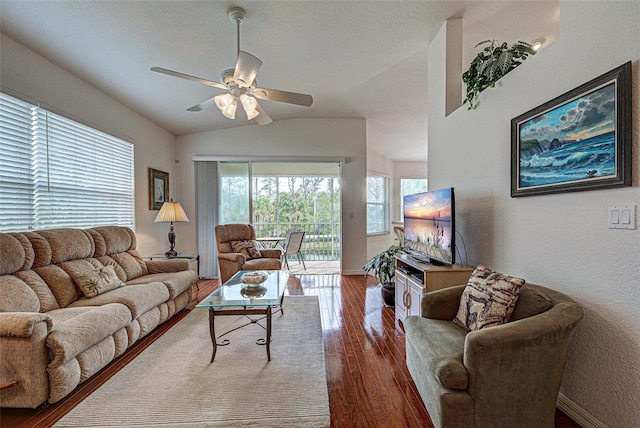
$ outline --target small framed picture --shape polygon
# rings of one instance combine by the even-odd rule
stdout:
[[[149,181],[149,210],[159,210],[167,199],[169,199],[169,173],[168,173],[151,168],[148,169]]]
[[[538,107],[511,120],[511,197],[589,190],[632,185],[632,143],[631,62],[628,62]]]

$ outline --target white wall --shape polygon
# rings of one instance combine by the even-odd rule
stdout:
[[[25,101],[37,101],[53,107],[56,112],[83,123],[133,143],[135,155],[136,233],[138,240],[138,250],[144,255],[166,250],[168,246],[167,236],[168,226],[164,223],[153,223],[157,212],[148,209],[148,166],[170,173],[171,194],[175,195],[176,183],[174,171],[175,139],[173,135],[144,117],[134,112],[98,90],[6,36],[0,35],[0,83],[2,87],[17,92],[28,99]]]
[[[365,202],[366,158],[366,122],[362,119],[288,119],[274,122],[267,126],[253,125],[208,132],[190,134],[177,137],[177,161],[176,173],[180,186],[181,202],[187,213],[195,213],[194,165],[192,158],[197,155],[228,156],[315,157],[340,157],[347,158],[342,170],[342,273],[347,274],[362,274],[362,267],[366,262],[366,215]],[[196,242],[196,221],[189,223],[181,223],[176,231],[181,242]]]
[[[440,34],[429,47],[429,188],[455,186],[456,192],[457,224],[466,241],[471,264],[483,263],[498,270],[556,289],[573,297],[584,309],[584,319],[578,327],[567,363],[561,394],[578,407],[577,413],[612,427],[640,427],[640,310],[640,231],[608,230],[606,222],[608,204],[638,204],[639,114],[640,47],[637,30],[640,19],[640,2],[584,2],[562,1],[560,5],[560,36],[555,42],[502,79],[496,87],[480,94],[478,108],[469,112],[464,106],[445,118],[442,88],[444,50]],[[633,187],[517,198],[510,198],[510,120],[515,117],[624,63],[633,60],[633,138],[634,178]]]

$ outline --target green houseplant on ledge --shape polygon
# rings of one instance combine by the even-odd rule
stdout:
[[[466,86],[466,97],[463,103],[469,103],[468,111],[475,108],[474,99],[476,100],[480,92],[490,87],[493,88],[498,80],[522,63],[528,56],[536,53],[532,45],[525,42],[519,41],[509,46],[506,42],[499,44],[494,40],[486,40],[477,44],[476,47],[486,44],[489,44],[478,53],[471,63],[469,69],[462,74],[462,79]]]
[[[406,254],[409,252],[403,247],[395,245],[391,245],[388,249],[377,254],[362,268],[366,275],[372,270],[374,275],[379,279],[382,286],[382,295],[383,301],[386,306],[395,306],[395,271],[396,261],[395,256],[398,254]]]

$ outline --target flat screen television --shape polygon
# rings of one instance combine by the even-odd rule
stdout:
[[[455,263],[455,213],[454,192],[453,188],[426,192],[404,196],[404,242],[412,257],[422,262],[441,265],[451,265]]]

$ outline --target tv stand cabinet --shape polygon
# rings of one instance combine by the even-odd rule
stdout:
[[[407,255],[396,255],[395,285],[395,318],[402,322],[406,317],[412,315],[421,315],[421,299],[423,294],[456,285],[466,284],[474,268],[457,264],[453,265],[438,266],[419,262]]]

